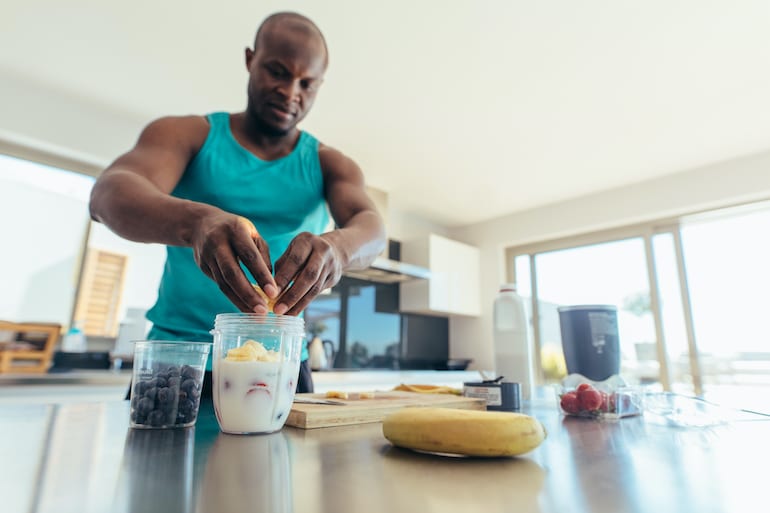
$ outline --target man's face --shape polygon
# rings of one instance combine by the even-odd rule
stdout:
[[[255,117],[263,128],[274,135],[283,135],[291,132],[310,110],[323,79],[326,66],[326,55],[323,43],[319,37],[298,31],[288,30],[270,32],[261,36],[254,51],[247,49],[246,54],[247,65],[250,76],[248,87],[248,114]]]

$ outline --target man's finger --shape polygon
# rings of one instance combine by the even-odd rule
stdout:
[[[247,306],[241,311],[248,312],[256,311],[253,309],[260,305],[266,306],[265,302],[256,292],[235,258],[231,253],[222,251],[218,255],[216,262],[221,280],[221,284],[225,286],[232,294],[238,297],[240,303]],[[223,292],[228,293],[224,288]],[[231,300],[233,299],[228,295]]]
[[[279,290],[284,290],[291,282],[295,280],[300,270],[304,269],[307,261],[311,253],[311,247],[307,244],[299,242],[295,238],[289,245],[287,249],[276,262],[275,269],[275,282]]]
[[[282,294],[274,309],[276,314],[290,314],[296,310],[298,314],[297,307],[298,303],[302,309],[309,301],[320,293],[322,284],[325,280],[321,280],[321,273],[322,269],[314,259],[309,258],[304,268],[300,274],[296,276],[294,281],[290,287]],[[310,299],[303,301],[306,297],[310,297]]]
[[[236,252],[239,259],[249,271],[265,293],[271,298],[277,297],[279,291],[275,283],[270,267],[270,259],[266,244],[264,244],[264,251],[260,251],[256,242],[250,239],[246,242],[238,241],[235,245]]]
[[[216,282],[220,289],[231,302],[242,312],[251,312],[252,310],[247,304],[243,302],[239,296],[230,288],[223,276],[218,266],[215,264],[209,267],[212,279]]]

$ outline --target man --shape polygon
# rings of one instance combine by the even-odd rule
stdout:
[[[365,268],[385,247],[384,225],[365,189],[362,171],[351,159],[296,127],[313,105],[329,61],[324,37],[312,21],[296,13],[282,12],[268,17],[258,29],[253,48],[244,52],[249,75],[247,108],[244,112],[161,118],[150,123],[142,132],[135,147],[115,160],[98,179],[91,194],[90,211],[92,217],[129,241],[167,244],[167,258],[156,303],[146,316],[153,324],[148,339],[210,341],[215,314],[239,311],[267,314],[267,302],[251,285],[249,273],[270,299],[278,298],[273,310],[276,314],[297,315],[323,290],[336,284],[345,268]],[[313,391],[305,348],[298,386],[300,392]],[[327,232],[328,220],[327,206],[338,228]],[[203,388],[211,392],[210,380]]]

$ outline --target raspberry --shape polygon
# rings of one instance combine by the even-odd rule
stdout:
[[[599,391],[593,388],[578,390],[577,397],[581,410],[592,411],[598,410],[602,404],[602,397]]]
[[[562,410],[567,413],[571,414],[575,414],[579,413],[580,408],[577,393],[578,392],[572,391],[564,393],[561,397],[560,402]]]

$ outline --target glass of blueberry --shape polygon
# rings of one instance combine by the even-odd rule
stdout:
[[[130,426],[134,428],[180,428],[194,425],[197,419],[204,374],[211,344],[203,342],[169,341],[140,341],[134,343],[134,358],[130,410]]]

